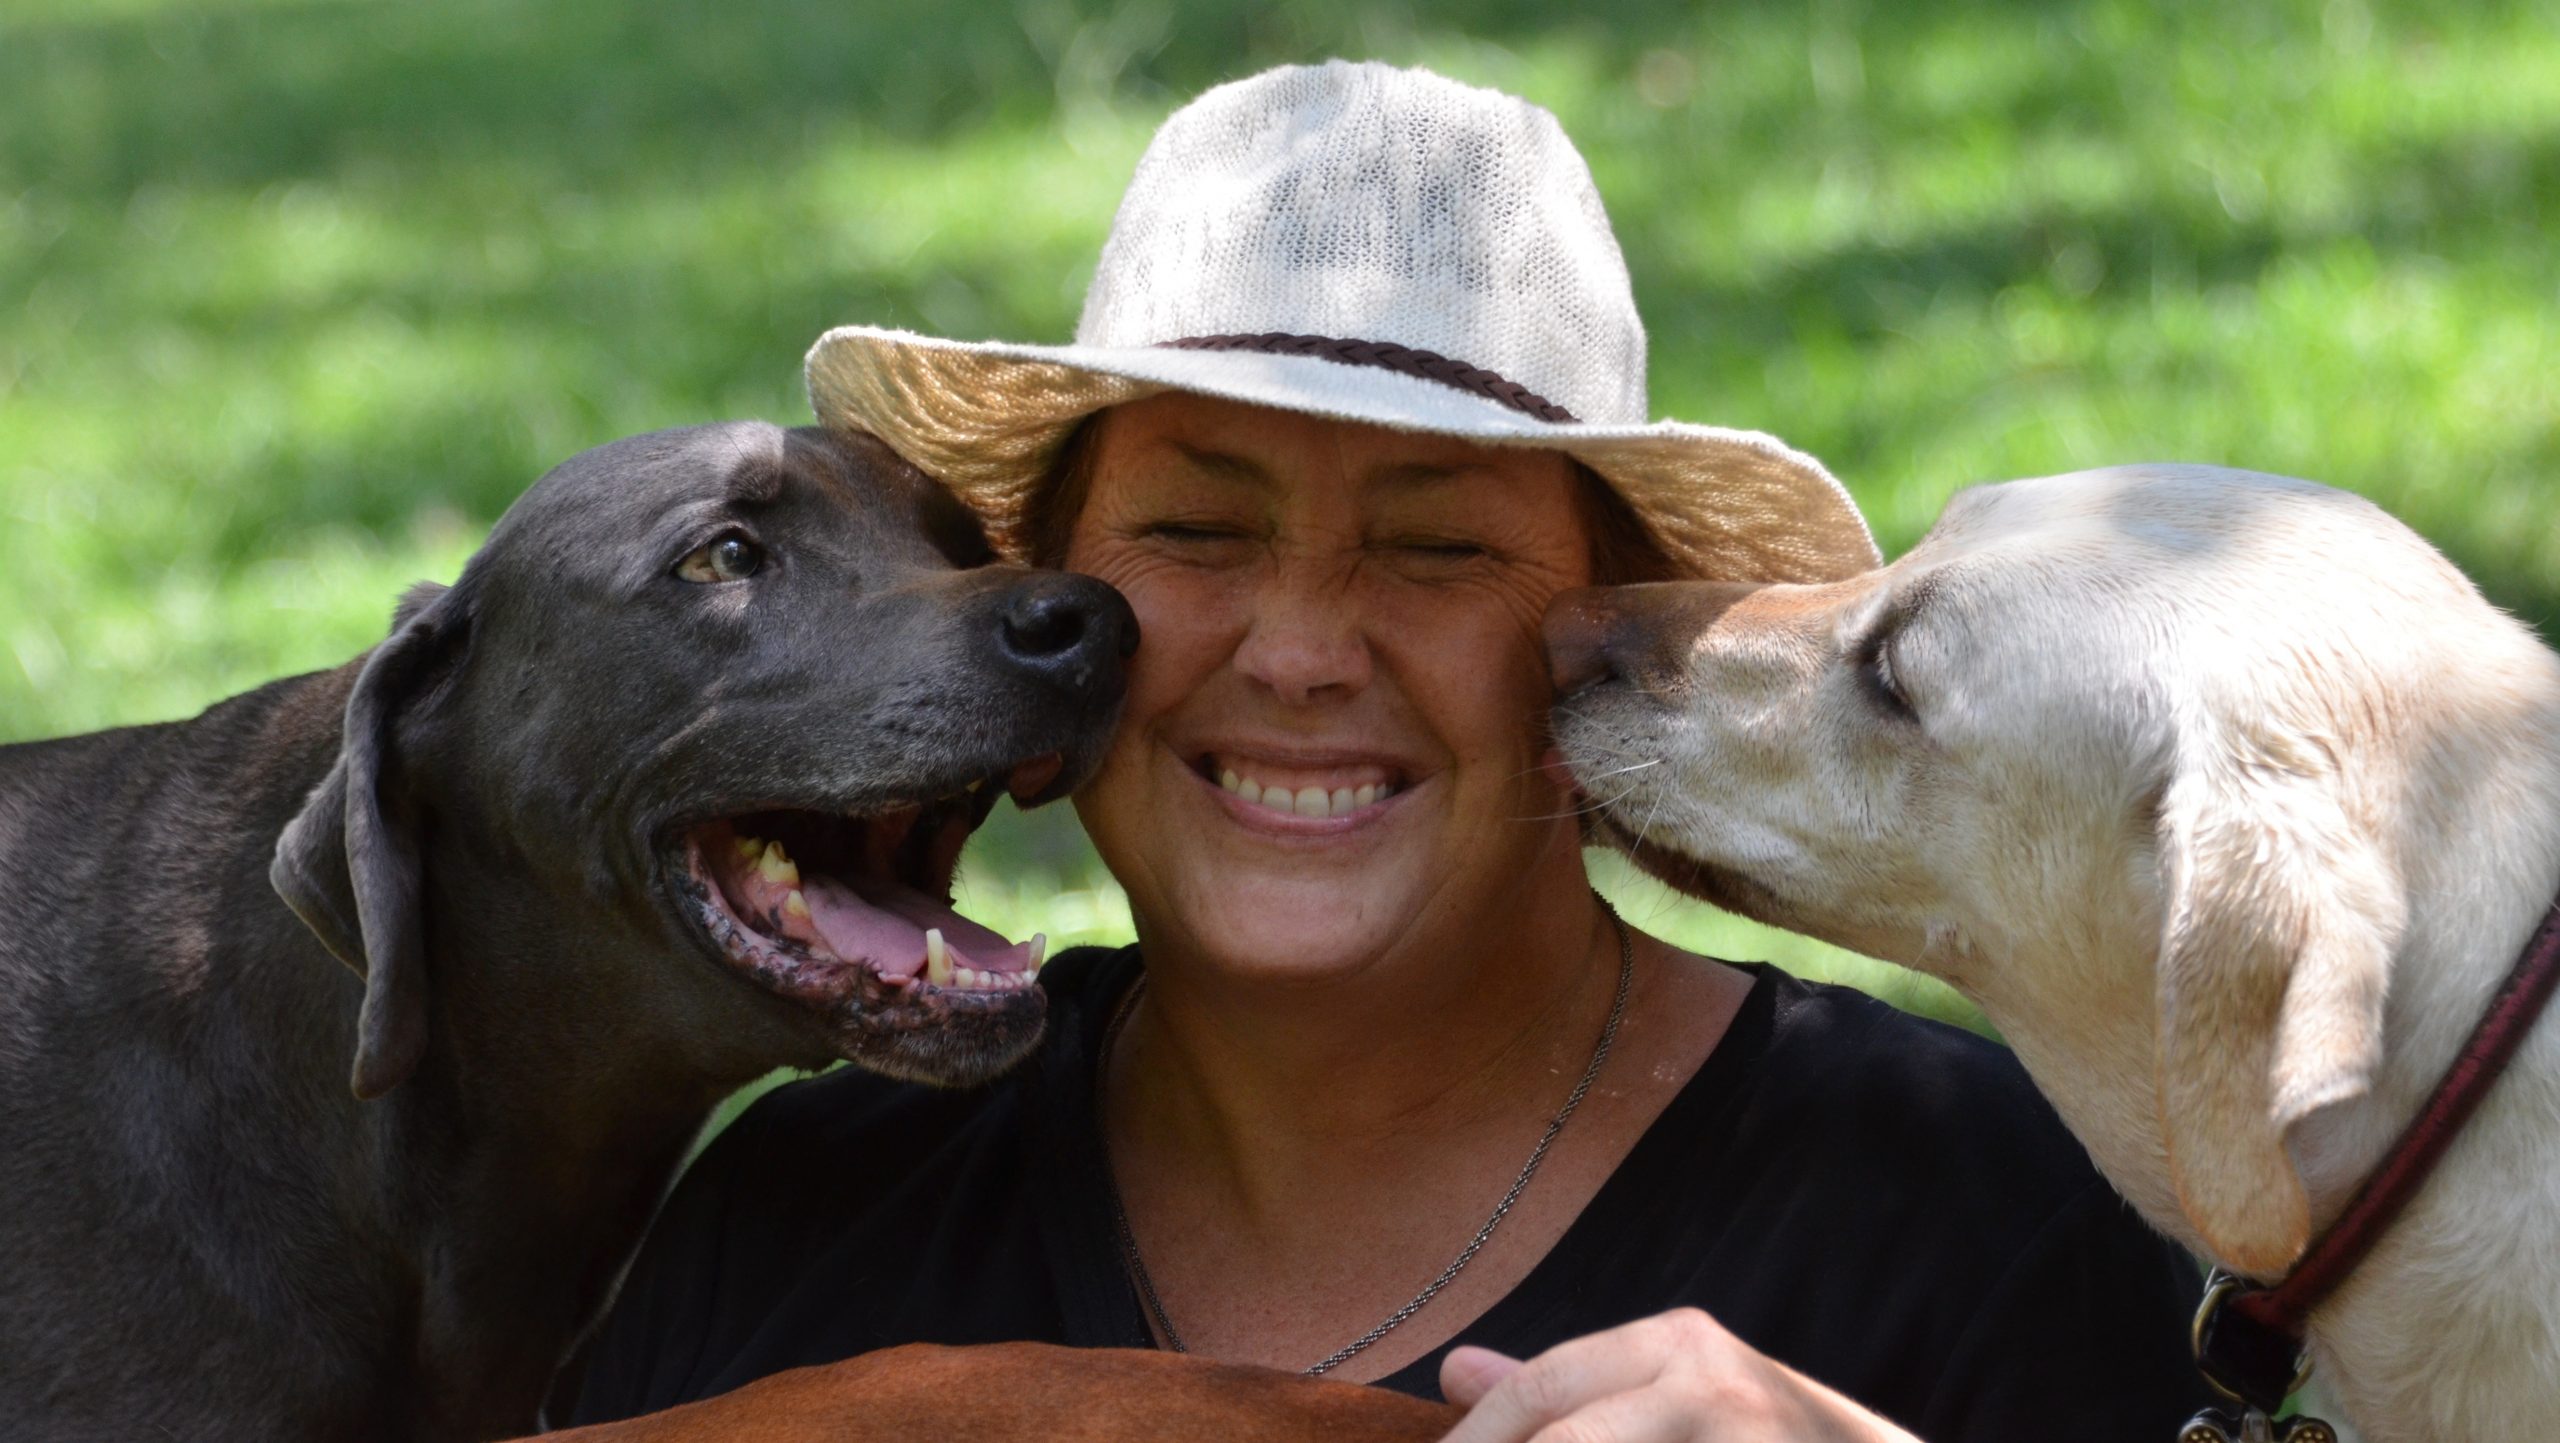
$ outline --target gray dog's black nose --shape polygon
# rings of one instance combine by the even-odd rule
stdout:
[[[1015,664],[1071,686],[1087,686],[1094,677],[1116,673],[1117,664],[1134,652],[1138,638],[1137,620],[1118,591],[1089,577],[1054,573],[1017,586],[1001,613],[1000,640],[1004,654]]]

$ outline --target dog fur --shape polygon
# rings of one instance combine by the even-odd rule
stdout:
[[[1450,1432],[1462,1411],[1379,1388],[1155,1350],[1013,1343],[959,1347],[908,1345],[776,1374],[722,1395],[632,1419],[549,1434],[563,1443],[1038,1443],[1155,1443],[1159,1440],[1215,1440],[1219,1443],[1430,1443]]]
[[[1041,1029],[1037,987],[990,995],[788,995],[736,967],[683,907],[682,827],[779,806],[857,817],[1061,753],[1034,802],[1074,785],[1108,738],[1136,625],[1116,593],[1091,580],[989,565],[982,535],[956,502],[875,442],[744,422],[636,437],[573,458],[527,491],[450,589],[425,588],[401,606],[389,641],[343,668],[272,683],[187,721],[0,747],[0,1140],[0,1434],[12,1440],[453,1440],[517,1435],[534,1426],[546,1380],[608,1295],[690,1141],[722,1095],[772,1068],[854,1059],[927,1081],[973,1082],[1027,1052]],[[722,528],[753,535],[768,559],[755,577],[697,586],[675,573]]]
[[[1659,878],[1730,909],[1943,977],[1979,1004],[2119,1190],[2156,1226],[2237,1273],[2279,1276],[2348,1199],[2433,1087],[2560,889],[2560,660],[2415,534],[2360,498],[2304,481],[2204,467],[2140,465],[1982,487],[1960,494],[1922,545],[1888,568],[1826,587],[1671,584],[1572,594],[1549,612],[1561,742],[1611,836]],[[2370,1439],[2524,1443],[2560,1432],[2560,1019],[2545,1019],[2407,1213],[2312,1322],[2311,1350],[2326,1384]]]

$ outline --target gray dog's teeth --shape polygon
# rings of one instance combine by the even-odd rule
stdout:
[[[764,881],[790,888],[798,888],[801,880],[798,868],[785,852],[779,842],[767,842],[758,862],[759,872]]]

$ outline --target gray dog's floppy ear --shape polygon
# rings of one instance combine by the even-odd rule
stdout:
[[[365,661],[346,704],[339,759],[280,837],[269,875],[278,894],[330,950],[366,980],[351,1084],[358,1098],[377,1098],[408,1077],[423,1053],[427,1037],[427,984],[420,896],[423,880],[411,818],[383,786],[398,716],[438,669],[464,630],[464,609],[454,592],[416,588],[401,600],[392,635]]]
[[[2405,922],[2405,894],[2387,859],[2345,807],[2334,758],[2318,739],[2257,727],[2197,745],[2191,737],[2163,800],[2160,828],[2166,915],[2158,978],[2157,1085],[2174,1186],[2183,1212],[2224,1264],[2257,1277],[2277,1276],[2297,1258],[2310,1237],[2309,1198],[2285,1144],[2288,1129],[2320,1108],[2367,1092],[2381,1055],[2384,1000],[2390,962]]]

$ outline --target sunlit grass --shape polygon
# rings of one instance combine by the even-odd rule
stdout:
[[[347,0],[20,0],[0,32],[0,512],[14,544],[0,575],[0,740],[179,715],[280,673],[338,663],[376,638],[409,580],[448,577],[502,507],[549,464],[618,434],[735,414],[804,420],[797,359],[827,325],[858,319],[968,337],[1064,338],[1120,188],[1154,123],[1184,95],[1272,62],[1345,53],[1412,61],[1527,94],[1557,111],[1584,148],[1616,221],[1652,332],[1658,412],[1777,431],[1845,477],[1891,550],[1910,544],[1960,485],[2118,460],[2190,458],[2301,474],[2366,491],[2448,549],[2498,601],[2548,629],[2560,618],[2560,258],[2560,32],[2539,0],[2386,7],[2361,0],[1755,5],[1485,3],[1439,14],[1372,0],[1242,8],[1192,0],[905,7],[788,0],[398,5]],[[1125,907],[1076,844],[1000,827],[972,853],[972,903],[1012,926],[1097,938],[1125,935]],[[1893,972],[1637,890],[1624,903],[1646,925],[1711,952],[1770,957],[1957,1016],[1947,997]]]

